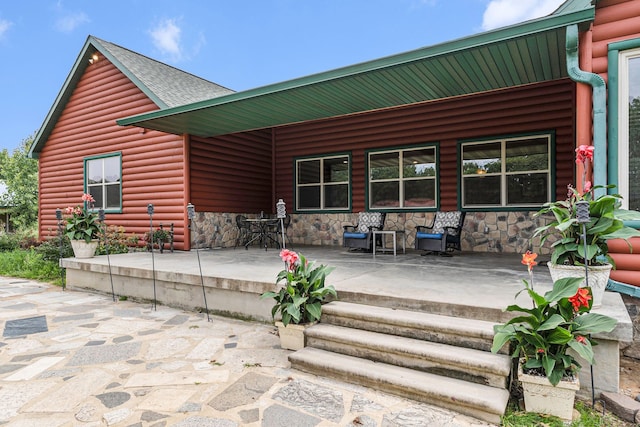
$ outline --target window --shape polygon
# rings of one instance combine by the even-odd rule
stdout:
[[[114,155],[85,159],[84,167],[85,169],[85,182],[86,192],[92,195],[95,200],[95,209],[103,209],[106,211],[116,211],[121,209],[121,155]]]
[[[623,197],[623,207],[634,210],[640,210],[640,49],[631,49],[620,53],[618,67],[619,74],[618,87],[618,179],[620,193]]]
[[[370,209],[384,209],[388,208],[401,209],[432,208],[436,207],[437,181],[437,155],[435,146],[388,151],[368,152],[368,175],[369,179],[368,200]]]
[[[295,161],[296,173],[296,209],[301,211],[310,210],[350,210],[350,188],[351,164],[349,155],[337,155],[324,157],[299,159]]]
[[[537,135],[539,136],[509,138],[479,142],[467,142],[461,144],[462,169],[462,206],[468,208],[519,206],[533,206],[538,207],[549,200],[551,192],[550,161],[550,135]]]

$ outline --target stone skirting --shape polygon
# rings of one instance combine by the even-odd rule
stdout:
[[[539,238],[531,240],[534,231],[541,223],[541,219],[533,219],[534,211],[523,212],[467,212],[462,235],[462,250],[469,251],[500,253],[523,253],[527,250],[534,250],[541,254],[549,254],[548,244],[543,248],[539,248]],[[343,225],[356,225],[358,213],[338,214],[291,214],[292,220],[287,234],[293,244],[335,246],[342,246]],[[203,212],[196,215],[192,240],[198,248],[234,247],[237,236],[237,229],[235,221],[236,213],[221,213]],[[414,244],[416,225],[430,225],[435,214],[431,212],[405,212],[400,213],[386,213],[385,229],[406,230],[406,247],[411,248]],[[249,217],[256,216],[251,214],[243,214]]]

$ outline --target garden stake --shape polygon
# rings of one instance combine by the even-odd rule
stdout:
[[[153,288],[154,299],[153,303],[154,311],[158,310],[157,309],[156,300],[156,291],[155,268],[154,253],[153,249],[154,241],[154,237],[152,217],[154,212],[154,208],[153,204],[147,204],[147,212],[150,218],[150,241],[151,245],[150,245],[152,261],[152,266]]]
[[[116,301],[115,296],[113,280],[108,245],[108,241],[107,230],[105,222],[105,214],[104,209],[99,209],[99,220],[104,227],[103,231],[105,240],[105,251],[107,256],[109,272],[110,281],[112,292],[112,299],[114,303]]]
[[[582,224],[582,238],[584,247],[585,259],[584,266],[585,264],[585,284],[587,288],[589,286],[588,275],[588,265],[586,257],[587,251],[587,242],[586,223],[588,223],[590,219],[589,216],[589,205],[588,201],[582,200],[576,203],[576,218],[578,223]],[[590,363],[591,386],[592,392],[592,408],[595,408],[595,393],[594,386],[593,365]],[[589,338],[591,339],[591,334],[589,334]]]
[[[282,249],[286,248],[285,241],[284,219],[286,216],[286,205],[283,199],[279,199],[279,200],[276,205],[277,218],[281,219],[280,220],[281,231],[282,237]]]
[[[195,249],[197,256],[198,263],[200,275],[204,301],[206,314],[207,314],[207,321],[210,322],[210,318],[209,313],[206,296],[203,277],[201,265],[201,261],[199,255],[199,251],[197,247]],[[189,230],[194,230],[194,242],[197,242],[197,230],[192,227],[193,223],[193,220],[195,216],[195,208],[193,204],[189,203],[187,206],[187,211],[189,222]]]
[[[62,290],[64,291],[66,287],[65,280],[64,268],[62,266],[61,260],[63,256],[63,237],[62,218],[62,214],[61,209],[57,208],[55,212],[57,221],[58,228],[59,246],[59,266],[61,270],[61,278]]]

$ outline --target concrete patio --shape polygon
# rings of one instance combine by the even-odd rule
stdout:
[[[420,252],[408,249],[406,254],[376,254],[347,251],[343,248],[310,246],[294,248],[313,261],[335,267],[326,282],[335,286],[342,301],[497,322],[503,322],[511,316],[502,309],[513,303],[527,305],[531,303],[525,292],[515,296],[523,287],[522,280],[528,278],[526,267],[520,263],[521,255],[468,252],[446,257],[435,255],[422,256]],[[239,318],[270,322],[272,301],[258,298],[264,291],[276,289],[275,278],[283,266],[276,249],[267,250],[252,247],[233,249],[209,249],[189,252],[139,253],[96,257],[89,259],[63,259],[62,264],[66,270],[68,288],[97,291],[107,295],[114,291],[116,297],[125,296],[148,302],[156,300],[161,304],[189,310],[203,311],[205,306],[213,313]],[[632,341],[632,323],[619,294],[606,291],[603,306],[596,310],[619,320],[614,332],[598,338],[601,345],[595,348],[598,368],[595,372],[596,391],[618,391],[619,373],[619,342]],[[535,267],[534,289],[542,293],[551,287],[551,281],[547,268],[543,265]],[[583,369],[581,375],[584,396],[590,394],[590,377],[588,369]]]

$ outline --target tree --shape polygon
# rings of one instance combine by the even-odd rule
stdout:
[[[6,148],[0,152],[0,180],[4,182],[6,189],[5,193],[0,196],[0,205],[11,207],[11,220],[17,229],[25,229],[37,224],[38,204],[38,160],[28,158],[27,154],[33,141],[33,135],[22,141],[21,145],[10,154]]]

